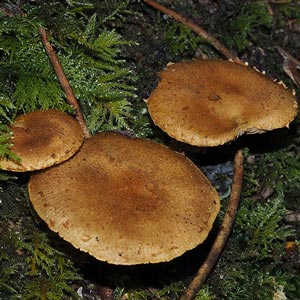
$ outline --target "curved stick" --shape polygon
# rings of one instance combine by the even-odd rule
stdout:
[[[179,300],[192,300],[208,277],[218,260],[225,246],[232,229],[234,222],[235,216],[237,212],[240,200],[240,196],[242,188],[243,176],[243,162],[244,158],[242,150],[238,150],[235,156],[234,163],[235,161],[235,170],[231,193],[227,209],[219,232],[206,259],[189,285]],[[170,9],[167,8],[151,0],[144,0],[145,3],[162,12],[163,13],[168,15],[184,25],[188,27],[200,36],[207,40],[213,47],[227,58],[232,60],[237,63],[244,64],[239,58],[231,53],[224,45],[199,26],[193,23],[184,17]]]
[[[239,204],[240,196],[242,188],[243,176],[243,162],[244,158],[242,150],[238,150],[234,158],[235,168],[233,181],[232,188],[230,198],[224,218],[218,234],[206,259],[199,269],[197,273],[179,300],[190,300],[194,298],[202,285],[205,281],[215,265],[221,254],[225,246],[231,231],[237,211]]]
[[[84,133],[85,138],[91,137],[90,136],[90,134],[86,124],[84,118],[77,100],[75,96],[68,80],[63,70],[63,68],[54,50],[47,37],[47,36],[46,32],[44,28],[40,28],[39,30],[41,37],[42,42],[44,46],[46,52],[50,60],[60,84],[65,93],[67,101],[70,105],[72,105],[75,110],[76,114],[76,118],[80,125]]]
[[[162,12],[167,15],[168,15],[172,17],[179,22],[188,27],[193,31],[204,38],[206,40],[221,53],[228,59],[230,59],[234,61],[235,62],[243,64],[243,63],[238,57],[234,55],[222,44],[216,39],[207,32],[204,29],[190,21],[181,15],[172,10],[165,7],[151,0],[144,0],[145,3]]]

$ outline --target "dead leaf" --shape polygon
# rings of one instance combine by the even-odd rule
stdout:
[[[277,49],[283,58],[284,59],[283,64],[283,69],[285,72],[293,81],[299,88],[300,84],[300,61],[288,53],[280,47],[277,47]]]
[[[284,217],[285,221],[289,224],[293,224],[298,223],[300,222],[300,211],[292,211],[288,210],[285,215]]]

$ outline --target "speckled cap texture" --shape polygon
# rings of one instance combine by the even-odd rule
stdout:
[[[160,74],[161,79],[157,87],[151,94],[147,102],[149,112],[155,124],[172,137],[182,142],[197,146],[217,146],[233,140],[242,134],[248,134],[259,133],[287,126],[295,117],[297,113],[297,103],[294,96],[282,85],[275,82],[255,69],[229,61],[219,60],[194,60],[192,61],[169,64]]]
[[[78,151],[83,142],[83,132],[77,121],[69,115],[58,110],[50,109],[51,110],[36,111],[26,114],[18,116],[11,126],[12,136],[11,140],[12,144],[11,151],[20,158],[20,162],[10,159],[4,158],[0,158],[0,169],[17,172],[31,171],[46,168],[52,165],[57,164],[71,157],[74,153]]]
[[[114,132],[103,132],[85,140],[79,152],[67,161],[32,175],[29,182],[29,194],[33,207],[50,228],[76,247],[90,254],[100,260],[119,265],[133,265],[169,261],[200,244],[207,238],[220,208],[220,202],[217,192],[200,170],[185,156],[150,140],[127,137]]]

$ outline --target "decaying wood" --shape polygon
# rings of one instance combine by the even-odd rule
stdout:
[[[216,39],[212,36],[209,33],[199,26],[187,19],[183,16],[170,9],[167,8],[151,0],[144,0],[145,3],[152,7],[173,18],[184,25],[188,27],[197,34],[202,37],[214,47],[218,51],[228,59],[230,59],[238,63],[243,63],[238,57],[234,55],[222,44]]]
[[[46,32],[44,28],[40,28],[39,32],[40,32],[42,42],[44,46],[46,52],[50,60],[55,72],[61,86],[65,93],[67,102],[75,108],[76,118],[80,125],[84,133],[85,138],[91,137],[86,124],[81,110],[78,102],[76,98],[69,82],[63,70],[63,68],[53,48],[48,39]]]
[[[207,257],[204,262],[199,269],[196,275],[191,282],[179,300],[190,300],[194,298],[202,285],[204,283],[214,267],[222,252],[225,246],[233,226],[237,210],[239,205],[243,179],[243,162],[244,158],[242,150],[238,150],[234,158],[235,168],[233,181],[232,188],[230,198],[224,218],[218,234]]]

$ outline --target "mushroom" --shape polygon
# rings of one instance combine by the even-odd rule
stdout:
[[[83,142],[83,133],[77,121],[69,115],[58,110],[51,109],[47,110],[35,111],[27,114],[21,115],[16,118],[11,126],[12,135],[11,142],[12,143],[11,150],[21,160],[19,161],[4,157],[0,158],[0,169],[9,171],[22,172],[42,169],[61,162],[71,157],[79,149]]]
[[[131,265],[169,261],[200,244],[207,238],[220,208],[220,202],[217,192],[200,170],[185,156],[155,142],[146,139],[132,138],[113,132],[103,132],[86,139],[80,150],[70,159],[60,164],[33,174],[29,182],[29,194],[33,207],[50,228],[75,247],[90,254],[100,260],[119,265]]]
[[[275,82],[256,70],[246,66],[229,61],[209,59],[211,60],[195,60],[187,62],[181,62],[170,64],[160,74],[161,80],[146,102],[151,116],[155,124],[172,137],[182,142],[201,147],[221,145],[234,139],[244,133],[249,134],[260,133],[278,128],[287,127],[297,114],[297,104],[294,96],[282,85]]]

